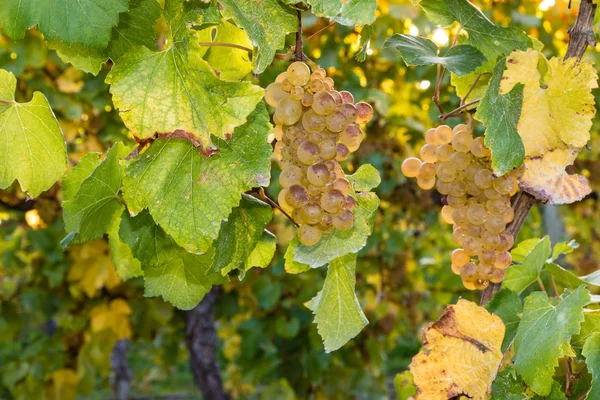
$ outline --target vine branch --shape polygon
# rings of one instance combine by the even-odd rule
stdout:
[[[314,37],[326,30],[332,26],[336,24],[336,21],[333,21],[329,23],[329,24],[310,35],[302,41],[303,44],[307,42],[313,38]]]
[[[568,48],[564,59],[575,57],[579,59],[583,56],[588,46],[595,46],[596,42],[594,36],[593,24],[596,11],[596,5],[590,0],[582,0],[574,26],[569,31],[570,35]],[[532,195],[526,192],[520,192],[514,202],[513,206],[515,214],[515,218],[507,227],[507,232],[516,238],[525,220],[530,209],[536,201]],[[492,299],[493,295],[501,289],[501,284],[490,284],[482,293],[480,304],[485,305]]]
[[[250,48],[240,45],[232,43],[220,42],[199,42],[197,43],[201,46],[212,47],[226,47],[238,49],[243,50],[249,52],[254,51]]]
[[[302,33],[302,14],[301,10],[297,10],[298,22],[298,30],[296,33],[296,42],[294,51],[296,60],[301,62],[304,58],[302,44],[303,46]]]

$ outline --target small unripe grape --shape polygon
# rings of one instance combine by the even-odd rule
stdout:
[[[268,104],[273,107],[277,107],[283,99],[289,96],[283,89],[281,83],[273,83],[268,85],[265,92],[265,99]]]
[[[354,104],[354,97],[350,92],[346,91],[340,91],[340,94],[344,103]]]
[[[474,177],[474,181],[477,186],[482,189],[486,189],[492,186],[492,173],[490,170],[486,169],[482,169],[476,173]]]
[[[419,173],[419,169],[422,163],[420,159],[411,157],[404,160],[401,166],[401,171],[405,176],[409,178],[413,178],[417,177]]]
[[[451,156],[450,161],[451,165],[458,171],[462,171],[466,169],[469,165],[472,159],[472,157],[469,153],[457,152],[456,152]]]
[[[436,173],[434,164],[425,162],[421,164],[419,171],[419,177],[421,177],[424,179],[430,179],[435,177]]]
[[[346,210],[340,211],[340,213],[333,217],[333,225],[336,229],[343,230],[348,230],[352,228],[354,224],[354,215],[352,211]]]
[[[307,188],[307,192],[310,198],[314,200],[314,198],[319,197],[321,193],[322,187],[317,186],[310,184],[309,184]]]
[[[423,161],[427,163],[433,163],[437,162],[437,156],[436,154],[437,146],[432,144],[426,144],[421,148],[420,152],[420,156]]]
[[[322,141],[319,145],[320,152],[320,156],[325,160],[330,160],[334,158],[335,158],[337,151],[337,147],[336,142],[330,139],[327,139]]]
[[[347,122],[345,114],[339,110],[335,110],[330,114],[326,118],[326,125],[329,130],[336,133],[341,132],[347,127],[348,122]]]
[[[321,205],[326,212],[333,214],[338,213],[344,206],[346,202],[345,197],[342,192],[334,189],[327,192],[322,195],[321,201]]]
[[[322,218],[324,213],[321,207],[318,203],[314,202],[306,202],[301,208],[300,214],[304,222],[314,225],[320,222]]]
[[[287,188],[291,186],[299,183],[302,175],[302,169],[296,166],[292,166],[287,168],[282,171],[279,177],[279,183],[283,186],[281,187]]]
[[[360,102],[355,104],[356,109],[358,114],[358,116],[355,123],[362,124],[369,122],[373,117],[373,110],[372,106],[368,103],[364,102]]]
[[[492,187],[489,188],[485,189],[484,190],[484,194],[487,199],[499,199],[503,196]]]
[[[301,86],[305,85],[309,82],[311,74],[309,67],[305,63],[297,61],[290,64],[287,70],[287,78],[293,85],[297,86]]]
[[[508,207],[504,213],[502,215],[503,221],[507,224],[513,221],[514,219],[514,210],[510,207]]]
[[[500,177],[499,177],[492,182],[493,187],[498,193],[503,194],[509,194],[513,188],[514,186],[514,182],[512,177],[505,175]]]
[[[445,125],[440,125],[442,126],[437,127],[436,132],[437,142],[439,143],[446,144],[451,142],[453,137],[453,133],[451,128],[449,126]]]
[[[322,163],[317,163],[308,167],[306,176],[309,182],[313,185],[320,187],[325,186],[329,181],[330,177],[330,173],[327,167]]]
[[[288,79],[287,79],[282,82],[281,82],[283,90],[288,93],[291,92],[291,91],[294,86]]]
[[[296,184],[288,188],[285,197],[287,204],[294,208],[298,208],[300,207],[309,200],[308,194],[306,190],[303,186]]]
[[[427,179],[420,176],[418,177],[417,178],[417,184],[420,188],[424,190],[428,190],[432,189],[435,185],[435,178],[431,178]]]
[[[294,208],[287,203],[286,198],[287,193],[288,189],[285,189],[281,190],[278,196],[278,203],[281,208],[286,212],[288,213],[288,214],[292,212]]]
[[[299,227],[298,232],[298,238],[301,243],[306,246],[310,246],[314,245],[320,241],[322,234],[321,230],[318,227],[305,224]]]
[[[495,267],[489,279],[491,283],[501,283],[504,279],[506,275],[506,270],[499,269]]]
[[[292,125],[298,121],[302,115],[302,105],[299,101],[295,100],[290,97],[285,97],[287,98],[282,99],[279,105],[276,109],[275,113],[274,118],[281,122],[282,125]]]
[[[351,195],[347,195],[346,198],[345,208],[350,210],[354,210],[356,207],[357,203],[355,198]]]
[[[454,154],[454,150],[452,146],[448,144],[444,144],[439,146],[436,148],[436,155],[438,160],[442,162],[446,162],[450,160],[451,156]]]
[[[492,233],[496,233],[499,234],[503,232],[505,228],[506,224],[501,216],[493,215],[488,215],[487,219],[485,222],[485,226],[486,230]]]
[[[462,249],[456,249],[452,252],[451,257],[451,261],[453,265],[455,265],[459,268],[464,266],[471,261],[471,259],[469,255]]]
[[[473,283],[478,279],[477,272],[477,266],[473,263],[466,263],[461,269],[460,273],[461,277],[464,281]]]
[[[351,187],[350,183],[347,179],[343,178],[337,178],[333,183],[333,188],[342,192],[345,196],[349,194],[351,189]]]
[[[511,265],[512,261],[512,257],[509,251],[503,251],[501,252],[497,252],[496,255],[496,259],[494,265],[496,268],[501,269],[505,269],[509,267]]]
[[[446,162],[444,163],[440,163],[437,167],[437,178],[444,182],[451,182],[455,180],[457,175],[457,172],[450,162]]]
[[[317,132],[322,132],[326,126],[326,122],[325,117],[316,113],[312,109],[305,112],[302,116],[302,125],[305,130],[310,133]]]
[[[514,243],[514,239],[513,236],[506,232],[504,232],[499,235],[499,242],[500,242],[496,248],[496,250],[500,252],[507,251],[511,249]]]
[[[464,241],[464,240],[467,236],[467,231],[462,228],[458,228],[453,231],[452,238],[455,243],[461,247]]]
[[[315,113],[326,116],[333,112],[336,106],[335,101],[333,97],[329,92],[324,91],[320,91],[315,93],[313,97],[312,109],[313,109]]]
[[[471,153],[476,157],[479,158],[484,158],[490,155],[490,151],[484,144],[484,138],[482,137],[476,137],[472,142],[470,148]]]
[[[347,146],[346,146],[342,143],[337,143],[336,148],[337,153],[336,156],[336,160],[339,161],[343,161],[347,159],[350,153],[350,152]]]
[[[454,135],[452,139],[452,145],[457,152],[463,152],[465,153],[470,151],[471,142],[473,141],[472,134],[467,131],[460,131]]]
[[[297,155],[298,159],[305,165],[310,165],[316,162],[319,158],[319,146],[313,142],[309,141],[304,141],[298,148]]]
[[[452,218],[452,214],[454,210],[451,206],[447,205],[446,205],[442,207],[441,212],[441,217],[443,221],[449,224],[454,224],[454,220]]]

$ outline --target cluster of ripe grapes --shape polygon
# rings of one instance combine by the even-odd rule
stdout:
[[[506,230],[506,225],[514,219],[514,211],[511,206],[510,199],[519,189],[517,180],[523,172],[519,169],[496,178],[490,168],[490,150],[484,145],[483,137],[473,138],[471,131],[466,125],[461,124],[452,129],[445,125],[430,129],[425,135],[426,143],[420,150],[420,159],[412,157],[405,160],[402,165],[402,171],[405,176],[417,179],[418,187],[427,190],[435,187],[443,197],[442,219],[446,222],[454,225],[453,239],[461,248],[454,250],[451,256],[452,271],[461,276],[464,286],[471,290],[484,290],[490,283],[499,283],[504,279],[507,268],[512,264],[512,258],[509,252],[514,242],[513,238]]]
[[[279,163],[282,170],[279,181],[283,188],[278,197],[279,205],[289,213],[299,226],[298,237],[301,243],[308,246],[314,245],[321,239],[322,233],[333,229],[346,230],[353,228],[356,199],[350,194],[351,187],[338,161],[347,160],[350,153],[356,151],[363,139],[363,132],[359,125],[370,121],[373,116],[373,108],[366,102],[355,103],[352,94],[346,91],[335,91],[332,78],[326,76],[325,70],[318,68],[311,73],[309,66],[302,62],[294,62],[266,90],[265,98],[268,104],[276,108],[273,118],[275,125],[276,153],[280,155]]]

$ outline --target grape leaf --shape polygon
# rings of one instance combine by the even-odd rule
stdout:
[[[190,253],[177,245],[153,220],[149,213],[143,212],[134,217],[130,217],[128,213],[124,211],[119,232],[121,239],[128,244],[135,257],[140,260],[144,272],[145,290],[145,296],[161,296],[178,308],[187,310],[196,306],[212,286],[227,281],[220,273],[211,272],[212,258],[215,252],[199,255]]]
[[[0,69],[0,134],[3,144],[0,149],[0,188],[6,188],[12,184],[15,179],[19,182],[21,189],[32,197],[36,197],[51,186],[62,177],[67,168],[66,145],[58,122],[44,95],[40,92],[34,92],[32,100],[27,103],[18,103],[13,100],[17,82],[14,74]]]
[[[264,229],[267,223],[271,221],[273,213],[271,206],[249,195],[243,194],[238,207],[234,208],[229,216],[222,222],[218,236],[213,245],[215,249],[215,255],[212,268],[216,272],[220,271],[224,276],[230,271],[243,265],[263,235]]]
[[[556,260],[559,256],[569,254],[579,247],[579,242],[578,244],[575,240],[571,240],[571,241],[567,243],[563,242],[559,242],[554,246],[551,259]]]
[[[527,239],[520,242],[510,251],[512,256],[513,263],[515,262],[522,263],[523,260],[540,241],[540,238],[530,238],[532,239]]]
[[[522,31],[514,27],[504,28],[494,24],[477,8],[469,0],[421,0],[420,4],[430,21],[437,25],[447,26],[457,21],[468,34],[468,39],[464,42],[478,48],[488,60],[492,61],[500,56],[508,54],[516,49],[526,50],[531,42],[527,35]]]
[[[102,161],[99,153],[91,152],[80,159],[78,163],[66,174],[61,183],[62,192],[64,201],[72,199],[77,193],[83,181],[90,176],[95,169]]]
[[[107,231],[114,216],[122,211],[123,206],[117,198],[122,182],[119,159],[125,157],[129,152],[129,148],[118,142],[108,151],[105,159],[82,181],[76,195],[63,202],[63,216],[66,232],[79,234],[79,240],[84,241],[99,238]],[[78,173],[77,169],[73,170]]]
[[[409,371],[405,371],[397,374],[394,379],[394,388],[398,397],[398,400],[408,400],[412,399],[416,392],[416,388],[413,382],[413,378]]]
[[[128,244],[120,240],[119,231],[123,215],[119,214],[112,218],[108,231],[108,243],[110,250],[110,254],[117,273],[122,280],[125,281],[136,277],[143,276],[143,273],[140,261],[134,257],[132,252]]]
[[[234,0],[222,0],[218,3],[223,7],[223,16],[227,19],[232,18],[237,26],[245,30],[255,46],[253,53],[253,67],[255,73],[260,74],[271,64],[277,50],[284,48],[287,34],[298,31],[298,21],[296,12],[278,0],[247,0],[242,2]]]
[[[574,347],[581,349],[591,336],[598,334],[600,334],[600,311],[595,310],[593,311],[589,311],[584,314],[584,320],[581,326],[580,332],[574,336],[571,342]]]
[[[5,0],[0,10],[0,25],[8,36],[15,40],[23,38],[26,30],[36,25],[48,40],[58,39],[68,44],[78,43],[82,45],[100,48],[106,47],[110,39],[112,27],[119,23],[119,14],[128,10],[128,0],[80,0],[76,1],[68,0],[43,1],[33,0]]]
[[[359,46],[359,50],[355,56],[356,61],[361,62],[365,62],[367,55],[367,51],[370,47],[370,42],[375,32],[373,25],[366,25],[361,29],[358,46]]]
[[[147,208],[156,222],[181,246],[190,252],[199,253],[206,252],[218,235],[222,222],[241,199],[241,193],[254,187],[267,186],[270,179],[270,158],[273,150],[267,140],[271,127],[264,103],[260,103],[256,110],[249,116],[246,125],[236,128],[232,139],[228,141],[216,138],[215,145],[220,151],[210,157],[204,157],[190,142],[180,139],[160,139],[153,142],[151,146],[137,157],[125,163],[123,194],[130,212],[136,214]]]
[[[521,379],[517,375],[513,367],[507,367],[499,372],[492,385],[492,400],[526,400],[527,396],[524,392],[524,385]]]
[[[522,311],[522,306],[520,298],[518,294],[511,290],[505,288],[496,293],[490,302],[484,307],[489,311],[499,316],[505,325],[506,331],[500,351],[505,352],[514,339],[520,320],[520,315]]]
[[[486,60],[482,53],[473,46],[465,45],[458,45],[450,48],[443,56],[439,55],[439,50],[436,44],[432,41],[424,37],[401,34],[395,34],[386,40],[384,47],[393,47],[400,52],[400,55],[408,66],[433,65],[440,64],[458,76],[462,76],[473,71],[483,64]]]
[[[360,26],[370,24],[376,20],[375,11],[377,7],[376,0],[307,0],[304,2],[312,6],[312,14],[325,17],[344,25],[349,26]],[[299,3],[299,1],[293,1],[293,3]]]
[[[596,70],[590,62],[582,61],[575,57],[565,60],[555,57],[547,61],[540,52],[530,49],[526,51],[516,51],[507,58],[506,67],[500,87],[500,92],[505,93],[518,85],[524,85],[524,93],[522,109],[517,128],[524,145],[526,170],[519,181],[521,188],[534,195],[538,200],[547,201],[552,204],[564,204],[578,201],[592,191],[585,177],[577,174],[569,175],[564,169],[573,163],[579,152],[586,144],[590,137],[589,131],[595,114],[594,99],[591,89],[598,87]]]
[[[521,108],[523,100],[523,85],[517,84],[505,95],[500,94],[501,82],[503,78],[504,64],[504,59],[500,59],[494,68],[493,74],[488,87],[478,107],[475,117],[486,125],[485,144],[491,150],[492,166],[496,175],[502,175],[519,166],[523,163],[525,152],[522,140],[517,130],[517,126],[521,113]]]
[[[264,230],[261,237],[252,251],[244,263],[244,268],[241,274],[241,278],[243,278],[244,273],[250,269],[255,267],[260,268],[267,268],[275,254],[277,242],[275,235],[267,230]]]
[[[55,39],[48,41],[48,47],[56,51],[57,54],[62,61],[66,63],[71,63],[76,68],[93,75],[97,75],[101,69],[103,64],[107,61],[108,57],[105,50],[94,48],[76,43],[70,45]]]
[[[463,396],[474,399],[484,399],[489,397],[492,383],[495,377],[503,355],[500,350],[505,330],[503,323],[500,318],[474,303],[460,298],[456,305],[449,305],[439,319],[424,329],[423,336],[423,349],[411,360],[410,369],[417,389],[416,398],[427,399],[448,399]]]
[[[584,319],[583,308],[590,300],[590,294],[585,288],[581,287],[571,293],[566,290],[558,304],[550,300],[545,292],[535,292],[529,295],[525,300],[521,322],[518,328],[515,340],[515,368],[533,391],[542,396],[547,395],[551,392],[554,372],[554,368],[558,365],[558,359],[565,356],[575,356],[569,343],[572,336],[580,332],[580,326]]]
[[[326,278],[322,289],[313,299],[306,303],[307,307],[312,310],[315,315],[314,321],[317,325],[317,329],[323,340],[326,353],[337,350],[357,335],[368,323],[355,293],[355,276],[356,254],[348,254],[334,260],[329,264]]]
[[[218,72],[221,79],[228,80],[239,80],[245,77],[252,70],[252,66],[249,56],[248,51],[236,48],[220,46],[207,47],[202,57]],[[201,36],[205,42],[230,43],[250,48],[252,47],[252,43],[245,31],[224,20],[221,24],[213,28],[202,31]],[[217,31],[213,40],[213,30]]]
[[[376,168],[369,164],[363,164],[356,170],[354,174],[345,176],[352,185],[355,192],[367,192],[379,186],[381,182],[381,178],[379,173]]]
[[[294,249],[299,246],[299,241],[296,235],[289,244],[286,252],[284,257],[285,259],[284,270],[285,268],[286,273],[293,274],[299,274],[307,271],[311,269],[311,265],[301,263],[294,259],[293,250]]]
[[[567,270],[563,268],[558,264],[550,262],[546,264],[545,270],[553,276],[559,281],[569,288],[574,289],[582,285],[587,285],[600,286],[600,271],[596,271],[588,275],[579,277],[572,272]]]
[[[508,268],[506,276],[502,286],[515,292],[520,294],[534,282],[538,279],[546,261],[551,253],[551,244],[548,236],[546,236],[542,239],[540,239],[533,249],[525,257],[521,264],[512,266]]]
[[[592,375],[593,379],[591,388],[587,395],[586,399],[595,400],[600,399],[600,334],[596,334],[589,337],[583,347],[582,354],[585,356],[588,369]]]

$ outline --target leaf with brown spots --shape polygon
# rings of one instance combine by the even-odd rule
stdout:
[[[472,302],[460,298],[456,305],[449,305],[439,319],[424,330],[423,339],[423,348],[412,360],[410,368],[417,390],[414,398],[425,400],[442,400],[463,396],[476,400],[488,398],[494,378],[502,358],[501,346],[505,332],[505,326],[500,318]]]

